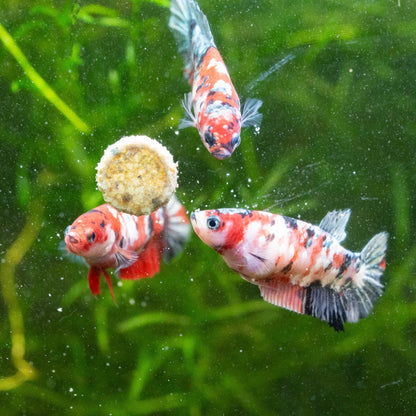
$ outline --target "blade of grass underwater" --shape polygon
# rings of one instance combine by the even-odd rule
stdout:
[[[130,22],[126,20],[121,18],[117,15],[117,11],[101,5],[95,4],[91,4],[80,8],[76,15],[77,19],[90,24],[96,24],[101,26],[114,27],[130,27]]]
[[[393,199],[395,215],[395,231],[397,250],[404,250],[409,245],[411,225],[410,216],[410,198],[406,174],[401,164],[398,164],[393,167],[391,176],[392,180]]]
[[[107,305],[103,302],[97,302],[95,310],[95,319],[96,331],[97,343],[101,351],[101,352],[105,353],[109,351],[109,330],[108,332]]]
[[[149,313],[141,314],[120,323],[117,327],[119,332],[125,332],[145,326],[149,325],[158,324],[188,325],[190,324],[190,319],[188,316],[162,312],[155,312],[153,313]]]
[[[0,22],[0,39],[6,48],[16,60],[25,72],[28,77],[38,89],[43,96],[51,103],[79,130],[83,132],[89,132],[89,126],[65,103],[36,71],[18,46],[12,37],[5,29]]]
[[[15,272],[17,267],[36,240],[42,226],[44,207],[43,201],[38,196],[31,201],[28,207],[28,215],[26,223],[23,229],[6,253],[0,267],[0,283],[2,295],[5,303],[10,324],[11,340],[11,359],[17,371],[14,376],[0,378],[0,390],[8,390],[16,388],[22,383],[28,380],[33,379],[36,374],[34,367],[25,359],[26,347],[26,341],[24,331],[24,320],[15,289]]]

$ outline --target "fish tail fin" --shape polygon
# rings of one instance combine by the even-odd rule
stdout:
[[[193,56],[199,57],[204,53],[209,46],[215,46],[207,18],[202,12],[196,2],[192,0],[171,0],[170,10],[171,14],[169,21],[169,26],[178,45],[178,50],[183,56],[185,61],[186,71],[184,72],[191,73],[190,69],[193,61]]]
[[[166,206],[164,215],[165,219],[164,234],[164,239],[163,256],[164,260],[168,262],[181,252],[189,238],[190,234],[190,228],[189,219],[187,218],[184,206],[179,202],[175,196],[173,196]]]
[[[374,302],[382,295],[384,288],[380,281],[385,269],[386,261],[385,262],[388,238],[388,232],[381,232],[373,237],[364,248],[360,254],[360,259],[362,263],[361,269],[359,273],[362,278],[353,282],[349,282],[343,291],[346,307],[346,317],[348,322],[356,322],[360,319],[369,315],[373,307]]]
[[[372,238],[359,255],[361,266],[355,278],[349,279],[341,288],[331,287],[330,285],[324,286],[317,282],[305,287],[288,283],[274,282],[257,282],[264,299],[271,303],[296,312],[313,316],[326,322],[337,331],[343,330],[344,322],[356,322],[360,319],[367,317],[370,313],[376,300],[382,295],[384,288],[380,281],[385,269],[385,259],[387,247],[388,233],[382,232]]]
[[[241,127],[256,126],[260,126],[262,119],[262,114],[258,112],[262,105],[262,101],[257,99],[250,98],[245,101],[243,108],[241,122]]]

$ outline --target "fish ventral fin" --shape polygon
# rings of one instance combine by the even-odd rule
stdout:
[[[243,108],[242,116],[241,121],[241,127],[256,126],[260,126],[262,119],[262,114],[258,112],[262,105],[262,101],[254,98],[250,98],[245,101]]]
[[[134,280],[148,277],[152,277],[154,275],[159,272],[160,268],[161,250],[161,244],[159,238],[152,238],[148,243],[146,247],[143,251],[139,253],[137,260],[129,266],[119,270],[119,278],[129,280]]]
[[[190,92],[185,94],[183,100],[182,99],[182,104],[185,110],[185,118],[180,121],[179,128],[180,129],[188,127],[195,127],[196,125],[196,121],[192,108],[192,93]]]
[[[346,235],[345,229],[347,224],[350,217],[351,211],[349,208],[344,210],[335,210],[327,213],[320,223],[319,226],[322,230],[330,234],[339,242],[341,242],[345,239]]]

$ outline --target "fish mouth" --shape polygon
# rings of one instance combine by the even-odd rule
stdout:
[[[226,146],[228,147],[223,146],[211,152],[213,156],[214,156],[218,159],[222,160],[228,158],[232,155],[234,149],[230,149],[230,147]]]
[[[73,244],[78,244],[80,240],[78,235],[74,233],[68,233],[65,237],[65,242],[68,246],[68,243]]]

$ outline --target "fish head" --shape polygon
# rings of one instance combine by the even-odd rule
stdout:
[[[115,241],[115,233],[107,225],[105,214],[97,208],[86,213],[77,218],[72,225],[68,226],[65,232],[65,243],[68,251],[76,255],[84,257],[90,264],[92,260],[108,255],[111,250]]]
[[[245,209],[221,209],[201,211],[196,211],[191,214],[191,223],[196,233],[203,242],[221,254],[226,250],[232,249],[239,245],[244,240],[244,230],[246,226],[247,218],[252,212]]]
[[[201,133],[202,140],[205,146],[212,155],[219,159],[225,159],[231,156],[234,151],[239,145],[241,140],[240,137],[240,120],[241,116],[237,118],[233,111],[224,111],[221,115],[213,114],[208,117],[207,122]]]

